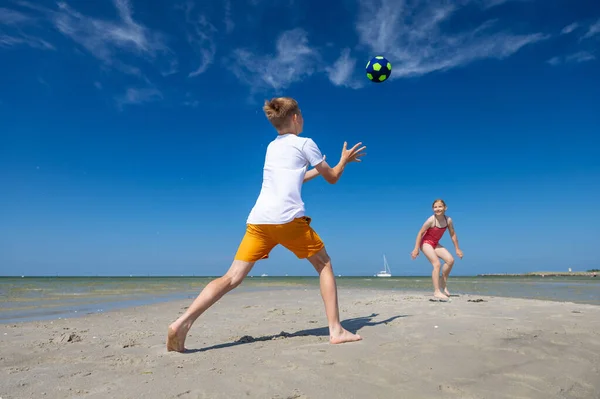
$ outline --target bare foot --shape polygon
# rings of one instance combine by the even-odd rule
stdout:
[[[168,329],[168,335],[166,344],[167,348],[167,351],[171,351],[182,352],[186,351],[185,344],[186,335],[189,328],[185,328],[183,325],[175,329],[172,324]]]
[[[348,331],[342,328],[341,332],[334,334],[330,334],[330,343],[333,344],[339,344],[343,343],[359,341],[363,339],[362,338],[361,336],[357,334],[353,334]]]
[[[445,296],[446,294],[449,298],[451,295],[446,287],[444,290]]]
[[[441,300],[447,301],[449,299],[448,296],[447,296],[440,291],[436,292],[434,292],[434,298]]]

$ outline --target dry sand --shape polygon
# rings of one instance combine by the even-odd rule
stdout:
[[[358,343],[329,345],[323,306],[317,289],[296,289],[261,292],[235,291],[227,295],[199,319],[190,332],[186,345],[191,351],[185,354],[165,351],[167,325],[190,303],[180,301],[61,320],[0,325],[0,395],[1,399],[18,398],[368,398],[600,398],[600,306],[476,296],[453,297],[450,303],[431,303],[425,295],[362,290],[340,290],[341,315],[347,329],[360,332],[364,340]],[[484,302],[470,302],[482,297]]]

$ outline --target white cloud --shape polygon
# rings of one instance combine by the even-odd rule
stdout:
[[[518,34],[493,30],[495,23],[491,21],[484,22],[475,29],[458,32],[444,32],[442,26],[460,6],[457,2],[447,2],[443,0],[423,0],[408,4],[402,0],[359,0],[360,6],[357,28],[360,42],[373,53],[383,53],[392,63],[394,68],[391,78],[412,77],[463,66],[475,61],[490,58],[501,59],[511,56],[525,46],[549,38],[541,33]],[[462,1],[463,5],[470,1]]]
[[[482,59],[502,59],[513,55],[524,47],[550,37],[540,32],[516,32],[505,30],[497,20],[484,20],[469,27],[451,23],[456,14],[467,6],[469,13],[478,9],[485,15],[494,13],[488,9],[510,2],[523,2],[528,0],[357,0],[359,6],[356,24],[358,43],[345,43],[340,53],[330,49],[321,54],[304,29],[298,28],[282,32],[270,54],[258,53],[249,48],[236,48],[225,64],[241,82],[252,87],[253,92],[265,90],[279,91],[287,89],[291,85],[317,73],[324,73],[335,86],[357,89],[367,84],[362,61],[357,65],[357,51],[365,60],[376,54],[385,55],[393,64],[392,79],[421,76],[429,73],[461,67]],[[112,69],[141,78],[143,88],[130,88],[117,98],[119,106],[160,100],[162,94],[145,75],[146,70],[140,60],[151,63],[163,77],[178,72],[179,61],[167,43],[167,37],[150,29],[137,19],[129,0],[111,0],[117,15],[111,18],[86,15],[62,0],[52,9],[22,0],[12,0],[18,11],[0,6],[0,49],[24,45],[45,50],[56,49],[48,40],[56,40],[51,36],[35,37],[25,27],[39,27],[46,23],[77,44],[77,52],[87,52],[102,61],[102,69]],[[232,16],[233,0],[225,0],[218,4],[223,7],[216,27],[191,0],[178,7],[185,34],[182,39],[190,44],[194,64],[188,77],[198,77],[214,64],[217,54],[218,33],[230,33],[236,28]],[[573,54],[554,57],[546,62],[554,65],[587,61],[595,59],[594,53],[581,51]],[[581,40],[600,34],[600,21],[586,28],[580,23],[573,23],[561,29],[561,34],[567,34],[581,28]],[[189,98],[183,103],[189,106],[198,106],[198,101]],[[247,0],[256,5],[264,1]]]
[[[561,30],[561,34],[568,34],[579,28],[580,25],[576,22],[566,26]]]
[[[567,62],[577,62],[577,63],[589,61],[593,60],[596,58],[592,53],[585,51],[581,51],[567,56],[566,59]]]
[[[36,26],[37,22],[36,18],[18,11],[0,7],[0,28],[5,28],[0,30],[0,48],[9,48],[24,45],[43,50],[56,50],[52,44],[45,40],[30,34],[24,33],[23,28]]]
[[[586,33],[582,38],[582,40],[584,39],[588,39],[593,37],[600,33],[600,18],[599,20],[589,27],[588,31]]]
[[[519,1],[523,2],[528,1],[532,1],[530,0],[483,0],[479,3],[481,4],[482,8],[486,9],[498,6],[505,3]]]
[[[238,79],[252,87],[253,91],[265,89],[273,89],[277,91],[287,88],[293,83],[312,75],[316,70],[317,63],[320,57],[317,51],[309,46],[307,33],[302,29],[296,28],[282,33],[277,40],[275,54],[258,55],[246,49],[237,49],[233,51],[231,70]]]
[[[555,56],[548,60],[547,63],[554,66],[558,65],[562,62],[561,57]]]
[[[356,59],[351,57],[349,47],[342,50],[340,57],[331,65],[325,68],[325,69],[330,81],[336,86],[343,86],[355,89],[360,88],[364,86],[361,81],[354,79],[353,75],[356,70]]]
[[[128,0],[113,0],[119,15],[119,20],[111,21],[87,16],[73,9],[64,2],[58,3],[59,11],[52,13],[52,21],[59,32],[78,43],[94,56],[108,64],[114,64],[120,50],[146,57],[155,58],[159,52],[169,52],[161,35],[154,33],[144,26],[134,21],[130,4]]]
[[[125,93],[117,97],[116,98],[117,106],[121,109],[126,105],[136,105],[144,103],[156,101],[162,99],[163,97],[162,93],[158,90],[150,87],[151,88],[128,88]]]
[[[193,71],[189,73],[188,77],[193,77],[204,73],[213,62],[216,52],[216,46],[214,37],[217,29],[214,25],[210,23],[206,16],[202,14],[197,15],[193,15],[194,3],[188,2],[181,8],[184,10],[186,23],[188,28],[187,33],[187,39],[189,43],[200,58],[198,67]]]
[[[55,50],[55,47],[50,43],[42,39],[20,33],[19,35],[13,36],[0,34],[0,47],[8,48],[21,45],[25,45],[29,46],[33,48],[44,50]]]
[[[565,56],[557,56],[552,58],[547,61],[550,65],[556,66],[565,63],[580,63],[594,60],[596,59],[595,55],[587,51],[581,51]]]
[[[54,46],[46,41],[32,36],[27,36],[20,30],[26,25],[41,25],[42,21],[48,23],[60,33],[81,46],[81,48],[103,62],[104,66],[114,68],[122,72],[146,79],[141,72],[139,67],[129,65],[123,58],[137,57],[152,62],[161,61],[163,56],[168,69],[166,75],[176,70],[177,62],[172,51],[167,47],[165,39],[161,34],[152,31],[140,23],[134,20],[133,13],[129,0],[112,0],[118,15],[117,19],[102,19],[86,15],[74,9],[70,5],[63,1],[56,3],[57,8],[51,9],[28,1],[16,0],[15,4],[38,15],[33,16],[14,10],[0,9],[0,22],[15,25],[21,33],[17,36],[2,36],[3,46],[23,44],[38,48],[54,48]]]
[[[11,26],[21,25],[23,24],[32,23],[35,19],[23,13],[15,10],[0,7],[0,25]]]

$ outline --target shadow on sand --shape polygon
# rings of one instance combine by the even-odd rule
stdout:
[[[278,334],[265,336],[255,337],[247,335],[235,341],[227,343],[219,344],[208,347],[196,349],[186,349],[185,354],[192,353],[203,352],[216,349],[226,348],[249,343],[287,338],[306,336],[329,337],[329,327],[322,327],[320,328],[308,329],[290,333],[283,331]],[[347,330],[355,334],[364,327],[370,327],[382,324],[386,324],[391,322],[398,318],[405,317],[409,315],[402,315],[394,316],[384,320],[376,322],[371,320],[379,315],[374,313],[369,316],[348,319],[341,322],[342,326]]]

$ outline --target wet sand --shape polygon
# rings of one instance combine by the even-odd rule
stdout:
[[[600,398],[600,306],[519,299],[462,295],[447,303],[429,302],[429,295],[358,289],[340,289],[341,316],[345,327],[363,337],[361,342],[338,345],[329,344],[323,305],[317,288],[254,292],[234,292],[227,295],[197,320],[186,342],[189,353],[166,352],[165,345],[167,327],[192,300],[177,301],[59,320],[0,325],[0,398],[12,398],[349,398]]]

